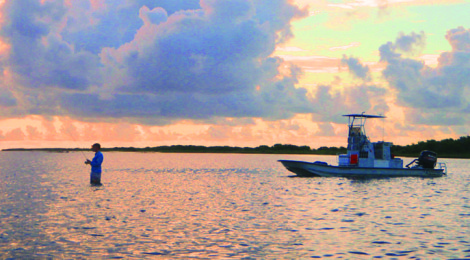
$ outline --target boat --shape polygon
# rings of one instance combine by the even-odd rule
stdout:
[[[403,160],[394,156],[391,152],[392,143],[381,141],[372,143],[366,134],[365,127],[366,119],[372,119],[385,118],[384,116],[376,115],[367,115],[363,113],[361,114],[348,114],[343,116],[348,117],[348,137],[347,154],[338,154],[338,165],[329,165],[328,163],[320,161],[310,162],[290,160],[278,160],[283,164],[286,169],[300,177],[331,177],[364,178],[399,177],[441,177],[447,173],[447,165],[444,163],[437,163],[437,154],[431,151],[422,151],[419,157],[404,167],[403,166]]]

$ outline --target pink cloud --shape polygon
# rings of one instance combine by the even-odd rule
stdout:
[[[25,140],[26,136],[22,130],[20,129],[22,128],[16,128],[11,131],[7,133],[4,134],[4,139],[3,137],[2,141],[21,141]]]
[[[337,58],[333,58],[325,56],[298,56],[284,55],[280,55],[280,57],[287,61],[292,63],[300,67],[304,70],[310,72],[317,72],[335,73],[339,71],[341,64],[341,60]]]

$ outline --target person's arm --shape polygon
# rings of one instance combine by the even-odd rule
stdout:
[[[95,156],[90,163],[91,166],[100,166],[102,164],[103,160],[103,156],[101,153],[96,155]]]

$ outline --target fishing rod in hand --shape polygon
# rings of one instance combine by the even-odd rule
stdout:
[[[74,137],[66,127],[64,127],[65,130],[72,139],[75,142],[80,145],[80,144]],[[83,156],[87,161],[89,160],[84,153],[83,150],[80,150],[80,151]],[[77,148],[80,149],[82,148]]]

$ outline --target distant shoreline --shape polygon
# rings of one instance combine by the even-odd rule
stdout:
[[[140,148],[130,147],[124,147],[102,148],[102,152],[149,152],[172,153],[229,153],[252,154],[308,154],[333,155],[346,152],[346,148],[342,147],[338,148],[332,147],[330,148],[324,147],[317,149],[312,149],[307,146],[285,145],[277,144],[271,147],[262,145],[257,147],[241,147],[219,146],[212,146],[208,147],[204,146],[182,145],[164,146]],[[4,149],[1,151],[34,151],[49,152],[62,153],[84,151],[89,151],[89,149],[79,148],[13,148],[9,149]]]
[[[247,154],[288,154],[311,155],[334,155],[346,153],[346,147],[321,147],[317,149],[313,149],[308,146],[299,146],[287,144],[276,144],[272,146],[263,145],[256,147],[207,146],[184,145],[163,146],[139,148],[131,147],[123,147],[103,148],[102,151],[109,152],[149,152],[172,153],[224,153]],[[404,146],[392,145],[392,152],[395,156],[410,157],[418,157],[421,151],[426,150],[430,150],[437,153],[439,158],[453,158],[470,159],[470,154],[469,150],[470,144],[470,137],[466,136],[456,140],[452,139],[446,139],[441,141],[429,140],[425,142]],[[89,151],[89,149],[79,148],[9,148],[1,151],[34,151],[62,153],[84,151]]]

